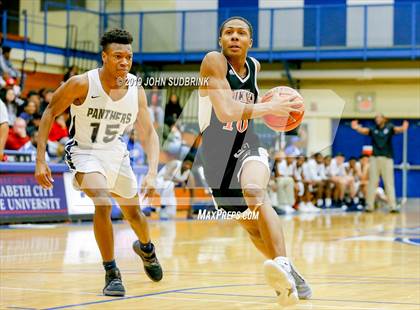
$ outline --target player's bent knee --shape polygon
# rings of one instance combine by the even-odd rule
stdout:
[[[129,222],[138,221],[140,218],[142,214],[140,212],[137,208],[129,207],[124,207],[126,208],[121,208],[123,212],[124,218]]]
[[[243,189],[243,195],[249,206],[252,210],[256,210],[257,209],[264,204],[266,192],[266,190],[257,185],[253,184],[247,184]]]
[[[111,195],[110,194],[107,190],[99,189],[83,189],[84,193],[96,203],[97,202],[110,202]]]

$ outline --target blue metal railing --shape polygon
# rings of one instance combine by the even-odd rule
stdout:
[[[257,10],[253,8],[241,8],[239,13],[248,18],[254,26],[254,46],[249,53],[264,61],[270,61],[296,59],[309,59],[318,61],[322,59],[353,59],[396,58],[415,59],[420,56],[420,34],[418,29],[420,24],[420,2],[403,2],[389,5],[360,5],[348,6],[339,4],[329,5],[311,5],[293,8],[266,8]],[[28,15],[22,15],[20,22],[23,26],[20,32],[24,39],[20,41],[12,40],[7,37],[7,21],[17,17],[9,16],[7,11],[3,11],[2,20],[4,44],[24,49],[25,56],[27,50],[44,51],[44,63],[47,53],[60,54],[67,57],[78,57],[99,60],[97,43],[94,51],[83,51],[75,49],[69,41],[69,29],[71,22],[70,12],[80,18],[71,26],[82,27],[80,23],[83,18],[89,19],[89,28],[98,30],[97,36],[86,38],[96,43],[103,32],[112,27],[124,27],[132,33],[136,40],[133,45],[135,61],[183,62],[200,61],[206,52],[218,49],[218,26],[222,20],[237,13],[237,8],[226,8],[215,10],[125,12],[123,6],[121,12],[105,12],[102,6],[96,11],[72,6],[69,0],[65,5],[45,1],[43,23]],[[66,18],[61,25],[49,23],[48,19],[55,12],[48,12],[49,7],[57,7],[66,11]],[[43,38],[31,38],[30,26],[39,28]],[[57,44],[57,38],[66,38],[65,43]]]

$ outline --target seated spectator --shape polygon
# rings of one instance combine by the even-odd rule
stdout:
[[[19,149],[19,151],[28,152],[32,153],[31,154],[31,161],[35,162],[36,161],[36,157],[38,138],[38,131],[33,131],[30,137],[30,141],[29,141]],[[50,159],[47,152],[45,154],[45,158],[48,163],[50,160]]]
[[[13,125],[18,114],[20,114],[22,108],[24,103],[24,101],[18,98],[17,97],[13,89],[11,88],[7,88],[3,90],[2,91],[2,99],[6,106],[8,115],[9,122],[9,126]]]
[[[162,97],[161,92],[155,84],[150,92],[149,90],[147,93],[148,96],[149,110],[154,121],[154,126],[156,129],[164,125],[164,111],[162,107]]]
[[[132,166],[137,165],[141,165],[145,163],[145,154],[143,149],[139,141],[135,137],[136,135],[135,130],[132,130],[129,136],[126,136],[125,141],[127,145],[127,148],[129,152],[130,159],[130,163]]]
[[[283,215],[286,213],[281,209],[279,208],[279,204],[277,194],[278,187],[277,189],[276,175],[278,175],[277,168],[281,161],[283,160],[284,156],[284,152],[275,152],[274,149],[270,149],[272,150],[269,150],[270,158],[274,158],[274,164],[271,172],[267,190],[268,195],[270,199],[271,203],[272,206],[278,215]]]
[[[161,203],[160,218],[163,219],[173,218],[176,216],[177,202],[174,189],[177,183],[182,183],[185,187],[191,174],[192,162],[188,160],[183,162],[175,159],[169,162],[160,170],[156,179],[156,187],[160,195],[161,199]]]
[[[41,104],[40,105],[39,113],[42,115],[49,103],[51,102],[54,91],[55,90],[49,89],[47,89],[42,92]]]
[[[48,146],[48,151],[51,156],[56,157],[62,157],[64,153],[64,147],[69,138],[68,135],[68,131],[63,114],[56,118],[53,124],[49,135],[47,144]]]
[[[363,207],[360,203],[359,194],[361,178],[362,178],[362,173],[360,164],[355,157],[350,157],[348,162],[346,166],[346,170],[348,175],[353,177],[353,187],[348,188],[354,192],[350,192],[350,197],[353,197],[353,201],[352,201],[355,205],[357,209],[361,210]],[[351,203],[350,200],[349,203]]]
[[[328,155],[324,157],[324,164],[325,174],[328,180],[330,180],[332,176],[331,171],[331,165],[332,157],[329,155]]]
[[[20,76],[20,71],[13,67],[13,66],[10,60],[10,58],[11,48],[7,46],[3,46],[2,49],[2,55],[0,55],[0,69],[2,73],[3,76],[6,76],[6,80],[9,76],[10,77],[14,79],[18,79]]]
[[[286,153],[286,158],[276,162],[275,171],[276,182],[277,188],[277,197],[278,207],[283,210],[287,214],[293,213],[296,211],[292,208],[295,204],[295,182],[293,178],[294,169],[295,165],[294,161],[294,157]]]
[[[32,119],[28,122],[27,127],[27,134],[31,136],[33,132],[38,130],[41,119],[42,116],[40,114],[36,113],[37,114],[34,114]]]
[[[295,182],[295,191],[299,201],[299,211],[304,212],[310,213],[315,212],[320,212],[320,209],[316,208],[313,204],[311,200],[311,194],[309,190],[308,182],[306,178],[309,172],[308,169],[307,158],[303,155],[299,155],[297,158],[293,174]]]
[[[27,134],[26,129],[26,123],[24,119],[17,117],[19,118],[16,118],[12,128],[10,128],[8,136],[6,143],[5,148],[11,150],[18,150],[30,140],[30,138]]]
[[[365,155],[361,155],[359,159],[360,165],[361,174],[360,185],[360,191],[362,195],[364,201],[366,200],[367,196],[368,185],[369,177],[369,156]]]
[[[182,110],[182,107],[180,106],[178,98],[176,94],[171,94],[170,98],[168,102],[165,107],[165,118],[164,122],[166,126],[172,127],[172,125],[176,123],[177,120],[181,114]]]
[[[322,154],[316,152],[308,162],[309,174],[307,177],[308,181],[309,189],[315,193],[315,198],[317,202],[317,207],[321,207],[325,204],[323,199],[325,193],[326,195],[325,206],[330,207],[332,203],[331,198],[331,192],[326,189],[328,189],[327,184],[327,178],[325,172],[324,160]]]
[[[181,131],[178,128],[176,124],[172,126],[171,131],[168,136],[165,142],[164,143],[163,150],[175,157],[182,160],[186,157],[190,150],[190,147],[183,142],[182,137]]]
[[[353,176],[348,175],[346,168],[344,155],[342,153],[338,153],[335,157],[331,162],[331,179],[333,183],[334,181],[335,186],[335,190],[334,197],[337,205],[344,210],[348,209],[346,204],[344,200],[346,192],[349,190],[351,199],[353,199],[355,194],[354,187],[354,180]]]
[[[287,146],[285,150],[286,153],[290,154],[290,156],[292,156],[296,157],[302,154],[301,150],[299,146],[299,141],[300,141],[299,137],[295,136],[290,139],[291,145]]]
[[[20,113],[19,117],[23,119],[27,122],[27,125],[33,119],[35,114],[37,113],[36,104],[34,101],[29,101],[24,104],[24,112]]]
[[[36,110],[39,111],[40,111],[41,103],[41,98],[37,91],[30,91],[27,96],[27,102],[32,101],[34,102],[36,106]]]
[[[5,145],[8,138],[9,126],[8,119],[8,115],[6,106],[2,100],[0,98],[0,162],[5,161],[6,161],[7,157],[4,154]]]
[[[63,80],[63,82],[65,82],[73,76],[79,74],[79,70],[77,66],[73,65],[69,67],[64,75]]]

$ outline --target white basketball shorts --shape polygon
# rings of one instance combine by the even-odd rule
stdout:
[[[76,190],[81,190],[81,188],[96,188],[94,184],[79,184],[74,177],[76,173],[88,173],[97,172],[101,174],[106,178],[107,186],[107,190],[120,196],[126,198],[133,198],[138,192],[138,186],[136,177],[130,165],[129,153],[124,144],[115,144],[112,148],[102,149],[96,149],[82,148],[78,146],[76,141],[70,139],[65,146],[65,160],[70,169],[73,174],[73,185]]]

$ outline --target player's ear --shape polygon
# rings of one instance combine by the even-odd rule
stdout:
[[[222,47],[221,38],[220,36],[218,42],[220,49]]]
[[[105,51],[103,50],[101,54],[103,64],[104,63],[106,63],[107,57],[107,55]]]
[[[253,39],[251,37],[250,41],[249,48],[252,48],[253,43]]]

